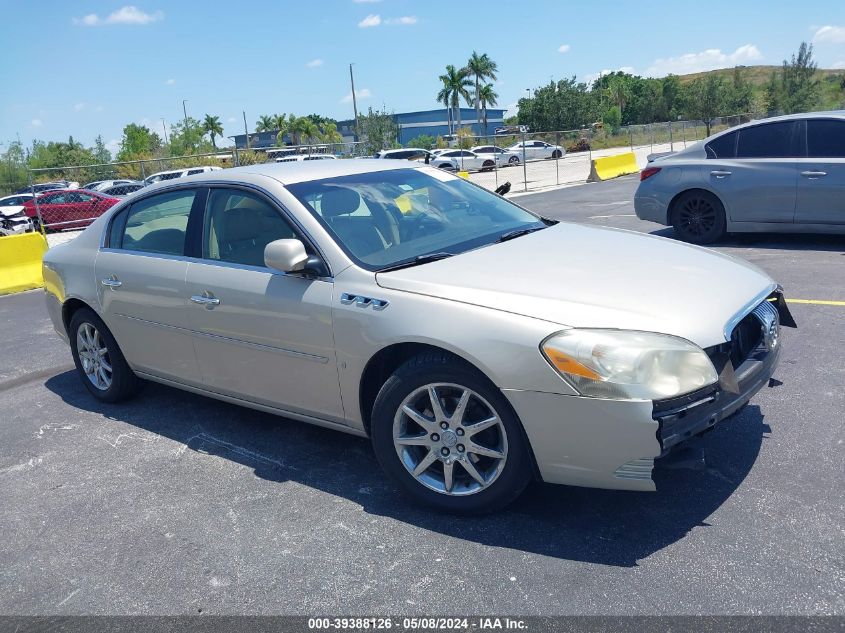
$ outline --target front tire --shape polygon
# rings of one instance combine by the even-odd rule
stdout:
[[[98,400],[111,403],[119,402],[131,398],[140,390],[141,382],[130,368],[110,331],[102,320],[90,308],[81,308],[76,311],[71,319],[68,331],[74,363],[87,390]]]
[[[484,376],[460,359],[444,353],[426,353],[412,358],[395,371],[382,387],[374,403],[371,428],[372,441],[377,458],[388,476],[418,501],[442,511],[461,514],[476,514],[502,509],[516,499],[531,480],[532,473],[530,451],[518,418],[503,394]]]
[[[554,159],[558,159],[562,157],[562,152],[559,150],[553,150],[551,158]]]
[[[675,202],[672,211],[672,225],[677,236],[682,240],[696,244],[709,244],[717,241],[725,235],[726,229],[726,219],[724,207],[720,200],[714,195],[702,190],[684,192]]]

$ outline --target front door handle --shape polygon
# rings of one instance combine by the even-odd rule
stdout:
[[[731,175],[732,173],[731,171],[723,170],[714,170],[710,172],[710,175],[715,177],[718,178],[723,178]]]
[[[196,304],[205,306],[208,309],[212,309],[220,304],[220,299],[216,298],[212,293],[206,291],[199,295],[194,295],[190,297],[190,301]]]
[[[823,171],[815,171],[811,170],[809,171],[801,171],[801,177],[812,178],[810,179],[823,177],[827,175],[827,173]]]
[[[122,282],[118,280],[115,275],[111,275],[106,278],[101,280],[101,285],[108,288],[113,289],[119,288],[122,284]]]

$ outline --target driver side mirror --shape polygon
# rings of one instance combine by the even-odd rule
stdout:
[[[308,256],[303,243],[298,239],[278,239],[267,244],[264,251],[264,260],[267,267],[284,273],[301,272],[309,272],[319,276],[326,276],[328,272],[325,265],[321,259],[315,256]]]

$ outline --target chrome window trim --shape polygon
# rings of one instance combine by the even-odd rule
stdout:
[[[732,332],[739,322],[749,314],[770,295],[778,289],[778,284],[772,283],[764,290],[759,293],[752,299],[744,305],[742,309],[738,312],[726,323],[723,331],[726,342],[730,341]]]

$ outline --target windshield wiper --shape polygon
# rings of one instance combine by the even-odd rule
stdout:
[[[453,253],[443,252],[438,252],[418,256],[412,259],[399,262],[382,268],[375,272],[385,272],[397,270],[415,266],[447,258],[453,256]]]
[[[496,241],[496,243],[504,242],[548,227],[544,226],[541,226],[539,227],[535,227],[518,229],[507,232],[501,235]]]

